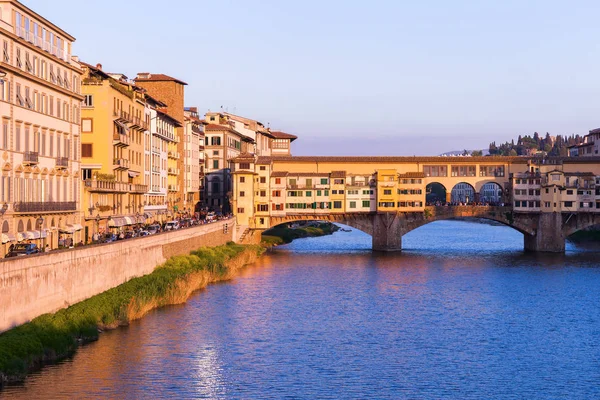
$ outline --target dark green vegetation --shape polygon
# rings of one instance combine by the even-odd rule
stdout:
[[[583,143],[583,137],[579,135],[564,136],[558,135],[552,138],[548,133],[543,137],[536,132],[531,136],[527,135],[523,136],[519,135],[516,144],[514,139],[510,142],[506,142],[497,146],[495,141],[489,145],[489,155],[515,156],[529,155],[541,152],[551,156],[568,156],[568,147],[574,145]]]
[[[272,228],[266,231],[262,234],[262,241],[264,245],[271,246],[275,246],[292,242],[295,239],[309,237],[315,237],[329,235],[340,229],[337,225],[327,222],[321,222],[321,223],[294,228],[291,228],[286,225],[280,225]]]
[[[568,237],[568,241],[569,240],[576,243],[600,243],[600,228],[594,227],[594,229],[589,229],[583,230],[576,232]]]
[[[230,243],[216,248],[202,248],[187,255],[174,257],[155,269],[151,274],[131,280],[119,286],[53,314],[46,314],[0,335],[0,387],[3,381],[16,381],[24,378],[27,372],[46,363],[66,357],[76,350],[78,344],[96,340],[101,330],[128,324],[129,321],[139,318],[152,309],[167,305],[185,302],[191,293],[211,282],[230,279],[237,269],[254,260],[262,253],[263,248],[259,246],[247,246]]]

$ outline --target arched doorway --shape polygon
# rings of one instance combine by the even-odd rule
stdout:
[[[444,185],[437,182],[432,182],[426,186],[426,205],[442,205],[446,204],[447,200],[447,191]]]
[[[475,190],[472,185],[464,182],[460,182],[454,186],[451,192],[451,202],[454,204],[467,204],[471,203],[475,201]]]
[[[503,190],[500,184],[494,182],[490,182],[483,185],[480,191],[479,202],[486,204],[494,205],[498,205],[504,202]]]
[[[31,231],[32,229],[32,223],[30,219],[28,219],[27,224],[27,231]]]

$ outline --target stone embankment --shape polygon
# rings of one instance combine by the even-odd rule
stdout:
[[[22,324],[40,315],[53,312],[79,302],[117,286],[134,278],[148,274],[172,256],[188,254],[192,250],[205,246],[218,246],[234,240],[235,223],[233,219],[229,219],[210,224],[168,232],[150,236],[111,243],[50,252],[40,255],[3,259],[0,263],[0,332]]]
[[[135,278],[114,288],[52,314],[46,314],[0,335],[0,387],[3,382],[22,380],[32,370],[72,354],[80,344],[95,340],[101,330],[117,328],[143,316],[152,309],[185,302],[192,293],[213,282],[227,280],[235,276],[240,268],[255,261],[264,249],[259,246],[246,246],[230,243],[219,247],[204,247],[185,255],[174,256],[147,275]],[[146,261],[141,258],[133,261],[129,260],[128,264],[142,263]]]

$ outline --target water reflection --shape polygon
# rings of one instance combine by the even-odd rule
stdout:
[[[42,370],[20,387],[12,387],[1,393],[5,398],[284,398],[539,398],[592,398],[600,396],[596,383],[600,377],[600,349],[597,343],[600,324],[600,271],[596,261],[597,255],[569,245],[566,255],[524,254],[522,236],[510,228],[444,220],[419,228],[404,237],[402,254],[374,254],[370,251],[371,237],[358,231],[339,232],[329,237],[303,239],[274,250],[231,282],[214,285],[194,296],[187,304],[159,310],[125,328],[103,334],[98,342],[82,348],[73,359]]]

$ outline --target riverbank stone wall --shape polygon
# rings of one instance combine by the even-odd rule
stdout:
[[[12,258],[0,260],[0,332],[4,331],[29,321],[40,315],[53,312],[79,302],[117,286],[133,278],[148,274],[172,256],[187,254],[191,251],[204,246],[216,246],[224,244],[234,239],[235,223],[234,218],[210,224],[139,238],[98,245],[51,252],[42,255]]]

